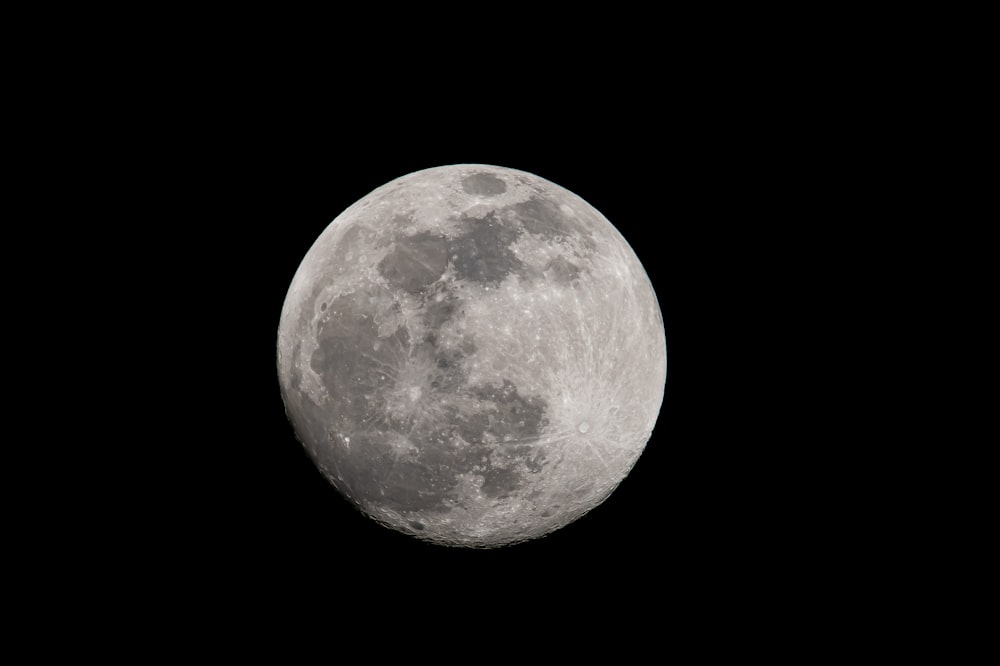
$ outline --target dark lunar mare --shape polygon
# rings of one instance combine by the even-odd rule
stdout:
[[[538,235],[548,240],[569,237],[574,231],[578,231],[556,203],[546,198],[535,196],[527,200],[507,207],[506,212],[511,215],[519,222],[527,232]]]
[[[563,257],[559,256],[549,261],[544,270],[547,277],[557,283],[565,285],[572,285],[577,282],[581,274],[581,270],[579,266],[569,261]]]
[[[385,506],[398,512],[446,512],[459,502],[457,491],[461,473],[482,476],[482,493],[491,498],[501,498],[525,486],[524,473],[540,473],[544,457],[534,445],[547,422],[547,403],[538,396],[524,396],[509,379],[498,385],[470,385],[462,362],[477,350],[471,337],[456,347],[445,347],[438,342],[439,328],[461,312],[461,300],[443,283],[426,290],[420,314],[428,332],[422,340],[412,339],[405,325],[386,338],[378,338],[378,327],[370,308],[371,288],[341,296],[329,303],[320,321],[316,349],[310,360],[311,369],[318,375],[331,398],[319,406],[301,392],[298,396],[302,440],[328,443],[311,450],[319,465],[332,472],[337,486],[357,504]],[[430,371],[420,401],[427,410],[415,409],[413,414],[394,414],[388,407],[401,367],[416,360]],[[470,414],[455,407],[455,397],[478,401],[482,408]],[[412,443],[415,448],[401,453],[392,444],[401,437]],[[421,418],[421,413],[431,413],[433,418]]]
[[[492,174],[484,172],[478,172],[466,176],[462,181],[462,187],[466,193],[484,196],[496,196],[504,193],[507,189],[505,182],[500,178]]]
[[[510,247],[520,234],[520,230],[515,226],[505,222],[492,212],[483,217],[477,218],[464,215],[460,218],[462,233],[448,242],[448,253],[455,268],[458,278],[482,284],[497,285],[512,273],[521,269],[523,265]]]
[[[411,236],[398,237],[392,248],[379,264],[379,271],[392,286],[412,294],[420,294],[441,277],[448,265],[448,246],[443,236],[426,233],[419,233]]]
[[[459,475],[470,474],[482,477],[481,491],[489,498],[503,498],[525,486],[525,474],[539,474],[546,459],[536,444],[547,423],[548,404],[540,396],[524,395],[509,378],[498,384],[470,385],[462,363],[477,350],[470,336],[456,348],[440,345],[439,330],[462,312],[463,302],[443,276],[451,265],[458,280],[494,287],[512,274],[522,274],[524,266],[511,247],[522,233],[532,233],[550,242],[561,242],[572,234],[593,245],[592,235],[547,198],[537,196],[479,217],[460,215],[457,234],[451,237],[428,232],[395,234],[378,270],[391,291],[374,285],[338,297],[323,310],[317,333],[317,346],[309,365],[320,378],[330,397],[320,406],[303,393],[297,377],[291,383],[303,441],[327,443],[310,449],[319,464],[336,477],[335,484],[357,504],[384,506],[399,512],[449,512],[458,502]],[[371,302],[396,302],[405,297],[418,297],[424,336],[415,340],[405,325],[381,339]],[[412,412],[390,409],[393,392],[407,389],[397,384],[404,365],[415,363],[427,370],[426,383]],[[503,181],[487,173],[468,175],[461,184],[470,195],[495,196],[507,191]],[[581,277],[581,267],[559,256],[543,267],[548,279],[571,285]],[[477,401],[481,408],[471,413],[458,408],[456,398]],[[426,527],[417,520],[409,526],[418,531]],[[398,441],[410,442],[412,448],[399,448]]]

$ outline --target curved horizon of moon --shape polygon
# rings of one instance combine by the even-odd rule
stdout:
[[[635,465],[651,434],[662,402],[666,373],[666,347],[660,310],[650,281],[630,246],[606,218],[576,194],[531,173],[491,165],[459,164],[416,171],[381,186],[331,221],[304,257],[290,285],[281,314],[277,347],[278,373],[287,415],[297,436],[323,475],[363,513],[387,526],[420,539],[451,546],[494,547],[539,537],[570,523],[605,500]]]

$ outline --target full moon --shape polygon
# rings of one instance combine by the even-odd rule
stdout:
[[[666,350],[662,318],[651,283],[630,245],[600,212],[569,190],[528,172],[488,165],[460,164],[422,170],[391,181],[348,208],[325,229],[302,260],[288,290],[280,318],[277,346],[278,374],[286,412],[296,434],[322,474],[363,513],[389,527],[424,540],[450,546],[495,547],[536,538],[567,525],[604,501],[633,468],[651,435],[662,401],[666,375]]]

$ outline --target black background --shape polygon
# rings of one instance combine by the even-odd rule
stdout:
[[[706,648],[744,649],[758,636],[771,647],[833,619],[819,649],[841,643],[841,629],[860,614],[871,632],[881,627],[880,584],[906,558],[878,552],[900,517],[915,512],[884,482],[901,476],[883,442],[900,440],[892,424],[866,426],[895,391],[880,373],[897,340],[872,334],[879,310],[891,305],[918,270],[899,273],[883,260],[899,255],[912,223],[895,210],[900,201],[924,202],[925,193],[891,188],[900,158],[918,165],[925,146],[912,109],[924,108],[923,66],[882,36],[901,34],[897,16],[881,26],[861,17],[800,17],[708,8],[701,20],[601,9],[544,19],[522,9],[500,15],[408,23],[398,16],[308,18],[267,14],[158,16],[129,26],[97,16],[106,33],[40,22],[59,49],[24,50],[15,68],[30,94],[14,94],[23,115],[10,129],[29,148],[17,174],[32,183],[30,213],[13,226],[41,233],[37,245],[9,243],[10,261],[30,260],[8,291],[28,295],[10,326],[32,339],[11,351],[40,385],[16,389],[42,408],[7,448],[39,455],[40,477],[10,508],[31,529],[8,550],[24,549],[35,568],[13,569],[48,619],[56,605],[41,590],[46,580],[78,618],[92,619],[115,631],[94,609],[113,604],[130,629],[157,625],[178,636],[194,617],[211,633],[226,625],[245,631],[254,619],[314,612],[326,625],[302,642],[325,644],[366,623],[385,636],[408,634],[405,645],[445,652],[460,633],[492,648],[514,635],[549,636],[589,648],[619,618],[618,646],[639,635]],[[666,328],[669,372],[659,422],[637,466],[608,500],[576,523],[537,541],[488,552],[433,547],[380,527],[350,508],[309,462],[283,414],[274,360],[278,320],[287,285],[312,242],[340,212],[376,187],[413,170],[457,162],[484,162],[527,170],[573,190],[605,214],[635,249],[656,289]],[[894,87],[907,70],[917,94],[893,103]],[[871,293],[870,264],[892,279]],[[11,464],[7,476],[18,477],[29,468]],[[55,367],[39,374],[39,356]],[[412,631],[421,618],[433,631]]]
[[[551,589],[615,595],[638,592],[655,598],[717,587],[757,561],[757,549],[774,549],[773,461],[776,434],[757,409],[770,411],[767,349],[757,345],[769,313],[759,277],[769,266],[753,256],[761,233],[746,170],[761,166],[741,164],[740,146],[726,142],[726,130],[672,112],[665,101],[648,100],[571,124],[574,107],[554,99],[546,113],[521,108],[466,111],[428,123],[403,116],[369,119],[312,113],[303,127],[299,109],[264,118],[218,145],[219,162],[200,172],[216,210],[202,211],[203,221],[189,231],[196,264],[176,267],[198,277],[178,301],[177,322],[195,360],[179,368],[190,375],[186,394],[177,405],[182,421],[196,423],[173,453],[191,466],[175,488],[184,562],[207,580],[221,580],[241,589],[287,593],[289,584],[308,596],[344,577],[388,592],[396,600],[429,588],[443,602],[454,594],[504,602],[512,590]],[[334,216],[379,185],[417,169],[459,162],[498,164],[538,174],[579,194],[604,213],[631,244],[654,285],[663,315],[668,351],[668,378],[657,428],[635,468],[610,498],[579,521],[539,541],[493,551],[469,551],[429,545],[381,527],[352,509],[319,474],[300,447],[284,414],[275,368],[276,329],[285,291],[303,255]]]
[[[352,77],[348,67],[313,78],[266,69],[201,73],[177,99],[151,96],[157,107],[123,162],[143,226],[128,257],[142,276],[129,317],[140,335],[137,367],[120,400],[136,400],[133,432],[147,433],[150,443],[119,457],[134,502],[111,501],[140,581],[186,598],[188,608],[211,603],[231,614],[259,606],[334,607],[356,617],[363,609],[462,614],[471,609],[592,617],[597,606],[616,614],[638,612],[636,598],[691,622],[720,612],[749,613],[780,586],[791,605],[815,583],[814,556],[830,546],[813,529],[822,510],[809,490],[824,473],[814,443],[826,435],[808,420],[810,396],[798,389],[803,333],[815,324],[802,312],[813,288],[796,279],[796,267],[809,262],[816,241],[801,226],[802,205],[816,185],[804,152],[819,149],[808,133],[808,115],[793,119],[782,105],[758,106],[767,85],[728,67],[704,78],[702,68],[646,69],[641,83],[599,67],[547,71],[530,89],[511,86],[508,95],[486,95],[481,79]],[[581,519],[541,540],[479,552],[430,545],[379,526],[353,509],[319,474],[295,438],[281,402],[275,356],[278,321],[287,286],[312,242],[341,211],[387,181],[422,168],[462,162],[494,164],[532,172],[576,192],[603,213],[631,244],[655,287],[666,330],[669,369],[659,421],[638,464],[609,499]],[[800,588],[799,574],[814,582]]]

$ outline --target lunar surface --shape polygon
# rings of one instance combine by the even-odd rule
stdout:
[[[605,500],[635,464],[651,434],[662,401],[666,372],[666,350],[661,314],[650,281],[630,246],[606,218],[581,198],[554,183],[522,171],[486,165],[461,164],[417,171],[384,185],[347,209],[326,228],[305,256],[289,288],[280,319],[277,349],[278,372],[286,411],[298,437],[323,475],[362,512],[387,526],[422,539],[451,546],[494,547],[536,538],[568,524]]]

